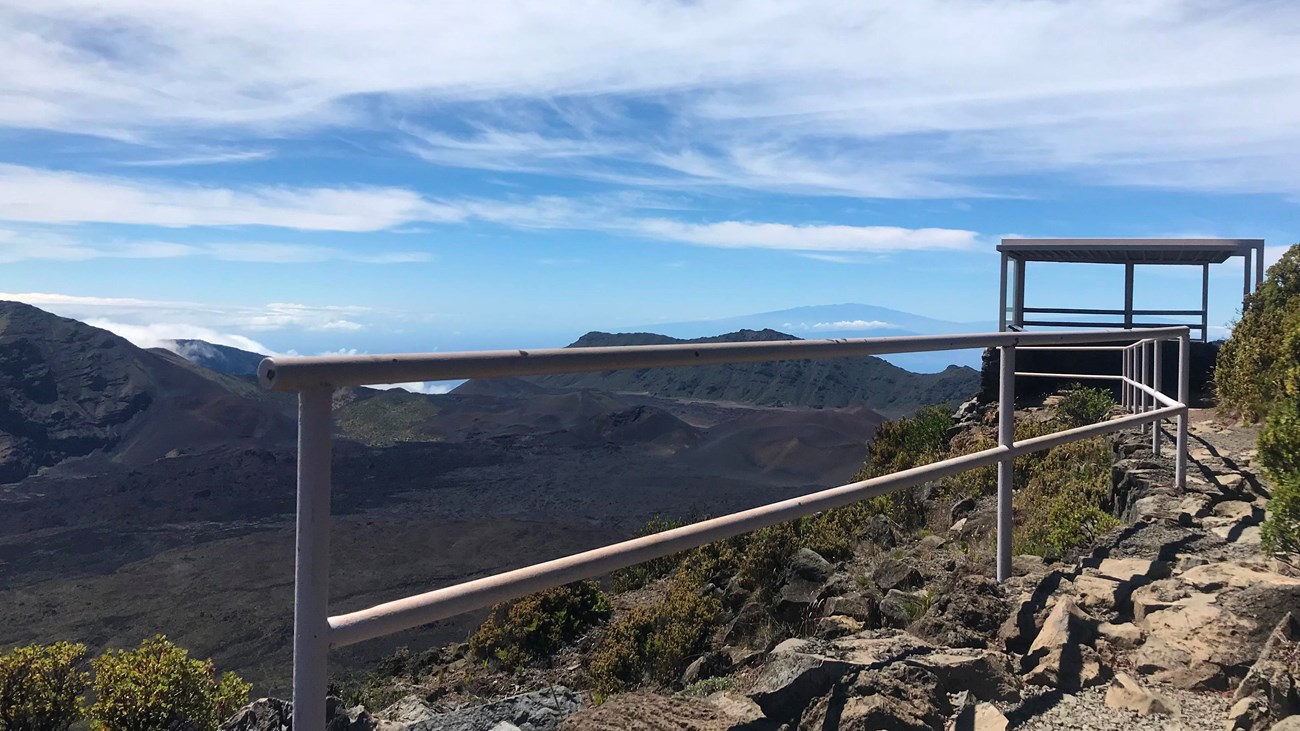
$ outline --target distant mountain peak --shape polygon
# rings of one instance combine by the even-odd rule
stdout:
[[[605,347],[635,345],[699,344],[710,343],[780,341],[800,340],[798,337],[769,328],[759,329],[743,329],[715,336],[686,339],[648,332],[613,333],[600,331],[589,332],[567,347]]]
[[[889,417],[906,416],[922,405],[963,402],[978,389],[979,374],[970,368],[952,365],[938,373],[913,373],[874,356],[817,360],[780,360],[768,362],[655,369],[635,369],[595,373],[561,374],[520,379],[546,388],[570,390],[595,390],[641,394],[680,399],[745,403],[766,406],[833,408],[863,405]],[[743,329],[716,336],[686,339],[648,332],[613,333],[596,331],[587,333],[567,347],[595,347],[801,340],[797,337],[771,328]],[[461,393],[489,392],[490,388],[470,381],[456,392]]]
[[[224,345],[220,345],[197,339],[177,339],[171,341],[171,351],[191,362],[217,372],[238,377],[248,377],[255,376],[260,362],[266,357],[262,354]]]

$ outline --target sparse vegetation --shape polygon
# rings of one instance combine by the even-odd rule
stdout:
[[[96,731],[158,731],[162,729],[193,729],[197,731],[213,731],[247,701],[251,686],[232,673],[227,672],[218,677],[212,662],[189,658],[189,653],[160,635],[145,640],[135,650],[108,650],[93,661],[95,702],[89,709],[90,726]]]
[[[475,655],[509,669],[517,669],[550,656],[592,626],[608,618],[610,611],[608,598],[595,581],[581,581],[527,596],[514,602],[495,606],[488,618],[470,640],[470,650]]]
[[[88,685],[89,677],[82,667],[87,654],[85,645],[60,642],[50,645],[32,645],[14,648],[0,654],[0,731],[64,731],[83,716],[82,695]]]
[[[666,685],[674,683],[689,663],[701,650],[708,633],[722,610],[720,600],[701,592],[702,586],[689,571],[675,579],[667,594],[653,606],[636,608],[612,622],[603,641],[592,658],[590,667],[596,690],[602,694],[619,692],[638,685],[647,680]]]
[[[614,591],[620,592],[638,589],[654,581],[670,574],[680,561],[681,555],[673,555],[660,558],[613,572],[611,579],[611,586]],[[635,533],[635,537],[641,537],[684,526],[686,522],[655,516]]]
[[[421,441],[433,441],[432,437],[421,432],[420,427],[439,413],[439,408],[433,400],[421,394],[411,393],[398,388],[371,397],[355,401],[339,409],[335,415],[336,422],[341,433],[368,446],[385,447],[404,442]]]

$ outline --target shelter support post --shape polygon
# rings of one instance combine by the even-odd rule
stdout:
[[[1251,254],[1255,251],[1252,247],[1243,250],[1244,271],[1243,282],[1243,302],[1251,293],[1251,287],[1253,271]]]
[[[1132,329],[1133,325],[1134,293],[1134,265],[1126,262],[1125,267],[1124,319],[1123,329]]]
[[[1202,268],[1201,303],[1201,319],[1200,324],[1201,338],[1201,342],[1208,342],[1208,298],[1209,276],[1209,265],[1205,263]]]
[[[1000,274],[999,297],[998,303],[999,313],[999,331],[1007,331],[1007,275],[1008,257],[1006,253],[1001,253]]]

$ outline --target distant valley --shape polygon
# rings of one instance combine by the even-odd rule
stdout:
[[[469,382],[452,393],[438,396],[361,388],[337,391],[332,582],[332,607],[342,611],[626,537],[649,517],[720,514],[843,482],[855,472],[880,421],[931,402],[964,400],[975,388],[975,372],[957,367],[933,376],[908,373],[874,358],[819,363],[791,362],[768,367],[705,368]],[[97,646],[126,644],[159,631],[255,681],[259,692],[284,691],[291,635],[295,404],[291,395],[262,392],[248,376],[259,355],[197,341],[178,341],[174,352],[140,349],[110,333],[24,305],[0,301],[0,644],[73,638]],[[369,662],[396,646],[459,640],[478,619],[471,615],[337,653],[339,668]],[[573,346],[641,341],[662,336],[589,334]],[[762,332],[722,336],[742,339],[791,337]]]

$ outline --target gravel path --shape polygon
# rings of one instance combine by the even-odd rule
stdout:
[[[1224,718],[1231,701],[1227,696],[1197,693],[1164,687],[1152,688],[1178,704],[1180,714],[1175,717],[1153,715],[1141,716],[1134,712],[1109,708],[1105,703],[1106,685],[1083,690],[1076,695],[1060,695],[1058,701],[1054,692],[1050,691],[1031,699],[1027,698],[1020,708],[1035,708],[1033,717],[1022,723],[1011,726],[1019,731],[1093,730],[1098,731],[1222,731]],[[1036,703],[1051,703],[1054,699],[1056,703],[1048,708],[1039,708]],[[1009,717],[1014,718],[1014,710],[1003,709]]]

